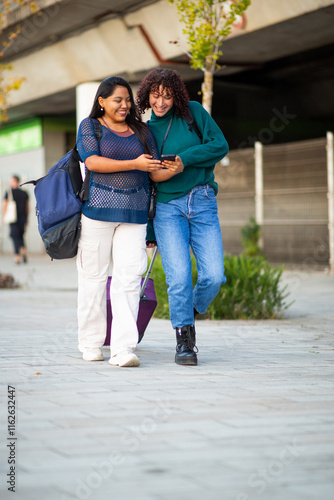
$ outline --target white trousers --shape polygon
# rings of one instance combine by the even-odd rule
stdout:
[[[137,318],[138,314],[141,276],[145,272],[147,265],[147,259],[145,239],[146,235],[146,225],[108,222],[93,220],[82,215],[81,221],[82,225],[77,257],[78,283],[78,338],[80,346],[87,349],[100,348],[104,343],[106,335],[106,285],[108,277],[111,252],[113,264],[111,288],[110,292],[113,316],[111,342],[111,357],[126,349],[135,350],[138,341]]]

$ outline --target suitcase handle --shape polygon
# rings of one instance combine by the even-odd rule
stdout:
[[[145,278],[140,291],[140,299],[143,299],[145,290],[147,285],[148,280],[151,274],[154,262],[157,254],[158,249],[157,245],[154,250],[154,251],[150,265],[145,277]]]

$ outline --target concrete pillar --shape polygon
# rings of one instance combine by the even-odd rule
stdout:
[[[334,147],[333,132],[327,132],[327,166],[328,188],[328,219],[329,241],[329,256],[330,272],[333,273],[334,271]]]
[[[91,110],[98,86],[100,85],[100,82],[89,82],[78,85],[76,88],[76,125],[78,130],[81,121],[89,115]],[[80,163],[82,178],[85,179],[85,168],[83,163]]]
[[[262,143],[257,141],[255,144],[255,219],[257,224],[260,225],[262,231],[264,218],[263,201],[263,147]],[[262,252],[264,244],[262,234],[259,240],[259,247]]]
[[[82,120],[88,116],[91,110],[96,92],[100,82],[88,82],[78,85],[76,88],[76,114],[77,128]]]

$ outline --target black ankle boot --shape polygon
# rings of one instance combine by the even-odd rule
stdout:
[[[195,344],[196,340],[196,334],[194,326],[190,325],[186,325],[181,328],[176,328],[176,336],[177,342],[175,358],[175,362],[180,365],[197,365],[197,354],[198,350]]]

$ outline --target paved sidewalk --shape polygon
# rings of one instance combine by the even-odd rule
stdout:
[[[47,258],[30,258],[28,265],[14,266],[11,257],[0,256],[0,272],[13,273],[24,288],[13,290],[0,290],[0,340],[1,406],[0,495],[2,499],[33,500],[115,499],[124,500],[332,500],[334,488],[333,466],[334,462],[334,276],[323,273],[288,272],[283,275],[295,302],[286,312],[284,319],[272,321],[198,321],[199,367],[181,367],[174,364],[175,341],[169,321],[153,319],[137,352],[142,364],[139,368],[122,368],[109,366],[107,348],[104,362],[85,363],[77,349],[76,328],[76,273],[74,261],[52,262]],[[13,405],[8,396],[8,385],[15,387],[15,436],[9,437],[8,421]],[[15,459],[15,494],[9,490],[10,458]]]

